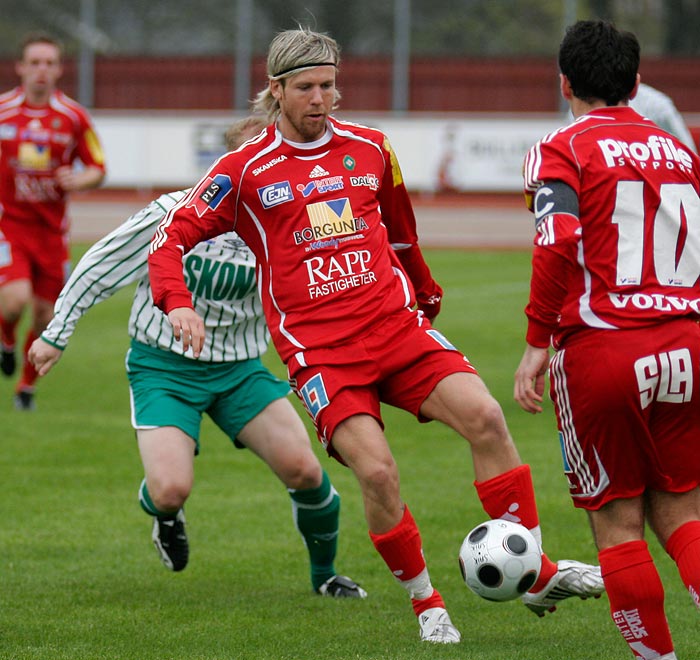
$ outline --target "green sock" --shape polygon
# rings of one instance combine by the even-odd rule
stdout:
[[[334,560],[336,555],[339,524],[340,498],[337,492],[333,487],[325,470],[319,487],[306,490],[289,490],[292,501],[292,509],[295,524],[303,538],[309,554],[312,585],[315,591],[328,579],[335,575]]]
[[[148,514],[152,516],[164,519],[174,519],[178,512],[164,512],[157,509],[153,503],[147,488],[146,480],[144,477],[139,488],[139,503],[142,509]]]

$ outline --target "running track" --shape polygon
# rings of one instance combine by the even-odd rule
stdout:
[[[522,196],[509,194],[469,194],[447,196],[413,195],[414,208],[417,220],[420,244],[425,247],[476,249],[514,249],[527,248],[532,244],[533,228],[533,217],[525,208]],[[144,206],[158,195],[160,191],[119,191],[105,189],[84,193],[74,194],[70,201],[69,212],[72,219],[71,239],[76,242],[94,242],[116,227],[130,215]]]

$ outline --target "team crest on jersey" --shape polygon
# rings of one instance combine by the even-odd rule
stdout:
[[[258,194],[263,207],[267,209],[286,202],[294,200],[294,196],[290,184],[287,180],[283,182],[277,182],[267,186],[257,189]]]
[[[213,177],[207,177],[199,186],[192,200],[186,206],[194,208],[200,218],[209,210],[216,210],[225,197],[232,191],[232,183],[229,175],[217,174]]]

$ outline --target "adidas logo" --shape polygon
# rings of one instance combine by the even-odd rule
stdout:
[[[316,165],[311,171],[308,178],[316,178],[329,175],[329,172],[325,170],[322,166]]]

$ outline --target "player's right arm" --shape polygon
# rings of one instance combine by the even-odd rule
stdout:
[[[226,156],[216,162],[202,180],[192,188],[189,194],[169,212],[159,225],[151,242],[148,260],[148,270],[154,302],[168,317],[172,325],[175,339],[182,340],[184,350],[192,346],[194,358],[199,357],[204,340],[204,322],[194,310],[191,293],[186,286],[182,266],[182,257],[198,243],[234,229],[235,220],[232,179],[223,166]]]
[[[28,357],[41,376],[45,375],[60,358],[81,317],[93,306],[107,299],[122,288],[147,276],[147,260],[151,236],[169,208],[185,195],[184,191],[164,195],[133,215],[121,225],[93,245],[78,262],[55,303],[53,318],[42,334],[31,346]]]
[[[563,303],[569,288],[569,276],[576,263],[576,257],[581,233],[577,192],[564,182],[556,180],[541,184],[534,197],[532,210],[535,215],[536,234],[534,240],[529,301],[525,311],[528,319],[527,343],[537,347],[548,347],[553,333],[556,328]]]
[[[525,351],[515,374],[514,398],[524,411],[534,413],[541,413],[546,374],[549,362],[549,348],[569,286],[569,276],[575,266],[580,234],[578,195],[575,190],[564,181],[555,180],[541,184],[529,204],[530,210],[534,212],[536,222],[529,301],[525,310],[528,321]]]

